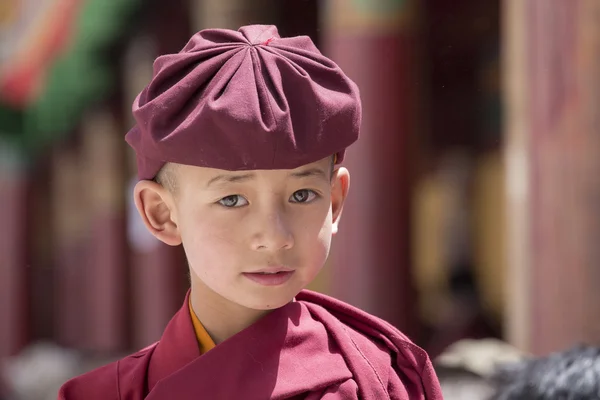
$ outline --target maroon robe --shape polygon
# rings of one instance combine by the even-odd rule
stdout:
[[[71,380],[62,387],[59,394],[59,400],[95,400],[238,399],[253,400],[301,398],[314,399],[364,399],[371,400],[394,399],[442,399],[441,389],[431,363],[426,353],[388,323],[335,299],[309,291],[302,291],[293,302],[267,315],[248,328],[201,356],[189,312],[187,297],[179,311],[170,322],[159,342],[119,361]]]

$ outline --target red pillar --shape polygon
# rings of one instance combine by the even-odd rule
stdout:
[[[77,147],[71,143],[67,143],[54,150],[52,155],[50,197],[50,206],[54,262],[55,271],[54,276],[55,333],[56,339],[60,345],[77,348],[81,348],[85,339],[85,329],[89,313],[86,309],[84,277],[88,266],[84,263],[87,246],[88,218],[86,203],[83,197],[84,189],[79,175],[82,168]]]
[[[322,26],[324,34],[322,40],[324,52],[334,60],[359,85],[363,104],[363,122],[360,140],[348,152],[345,164],[351,175],[350,193],[341,222],[341,231],[334,240],[334,253],[333,294],[387,320],[409,334],[415,334],[415,300],[410,269],[409,240],[409,203],[411,187],[411,142],[417,130],[418,77],[416,58],[416,26],[418,1],[358,1],[330,0],[324,3]]]
[[[15,355],[28,340],[28,302],[26,252],[26,232],[27,220],[26,199],[28,180],[26,170],[11,148],[0,145],[0,220],[2,224],[0,231],[0,366],[7,356]],[[2,395],[3,385],[0,378],[0,395]]]
[[[105,353],[114,353],[126,350],[128,345],[127,324],[128,311],[126,294],[128,286],[127,249],[125,230],[126,222],[124,189],[126,177],[125,148],[122,141],[122,132],[112,112],[106,108],[99,108],[85,115],[82,131],[82,166],[82,195],[88,203],[90,220],[86,234],[88,242],[86,257],[80,261],[80,266],[85,272],[83,283],[85,290],[84,297],[87,306],[85,312],[87,317],[84,346],[93,351]]]

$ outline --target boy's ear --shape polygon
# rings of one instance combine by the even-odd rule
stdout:
[[[154,181],[146,180],[142,180],[135,185],[134,192],[134,198],[136,207],[140,215],[148,230],[156,237],[167,245],[176,246],[182,243],[180,234],[173,213],[174,207],[172,194],[162,186]]]
[[[339,222],[340,221],[343,208],[349,189],[350,181],[349,171],[345,167],[341,167],[334,171],[332,179],[331,199],[332,213],[332,234],[336,234],[338,230]]]

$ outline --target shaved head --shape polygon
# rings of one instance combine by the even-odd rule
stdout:
[[[177,165],[173,163],[166,163],[159,171],[154,180],[154,181],[162,186],[171,192],[175,192],[177,188],[177,182],[175,174],[177,167]]]

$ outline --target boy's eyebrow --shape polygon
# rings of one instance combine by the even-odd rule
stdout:
[[[294,172],[290,174],[291,176],[300,178],[309,177],[313,176],[322,178],[328,181],[329,180],[327,175],[325,171],[319,168],[312,168],[302,171]]]
[[[210,179],[206,185],[206,187],[209,187],[210,185],[219,181],[230,182],[230,183],[241,182],[249,180],[254,178],[254,174],[252,173],[245,173],[247,174],[239,175],[218,175]]]

